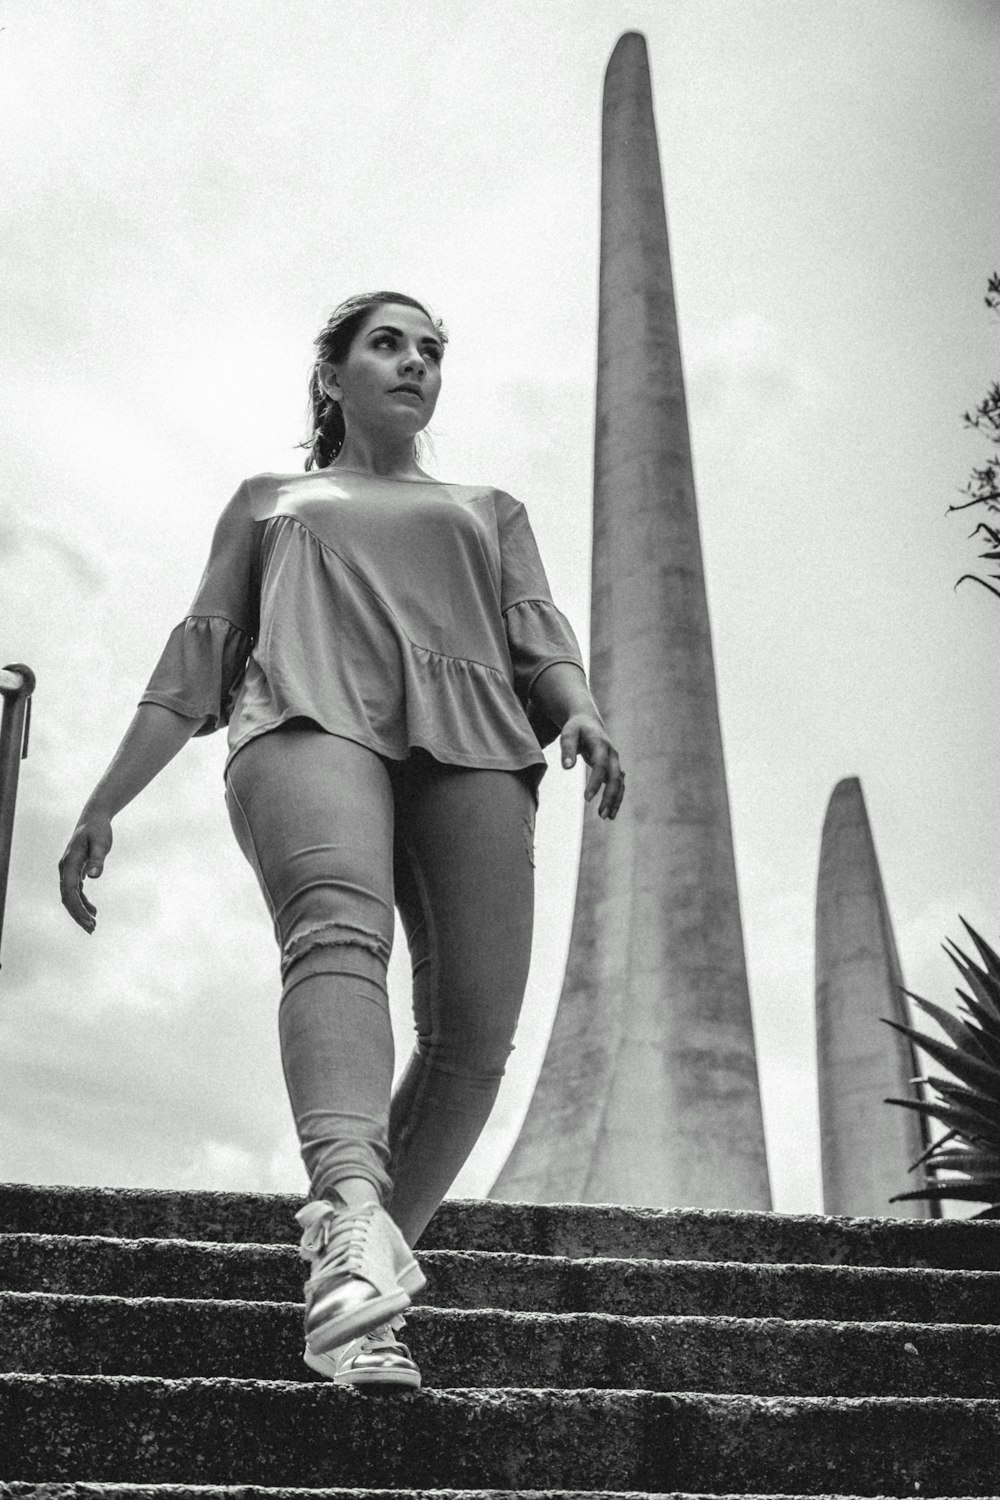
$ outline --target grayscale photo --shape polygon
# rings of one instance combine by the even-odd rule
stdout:
[[[0,0],[0,365],[0,1500],[404,1500],[1000,1496],[1000,198],[1000,9],[994,0],[422,0]]]

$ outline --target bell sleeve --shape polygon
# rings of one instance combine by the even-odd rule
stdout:
[[[217,523],[208,560],[189,613],[171,632],[140,703],[156,703],[199,722],[195,735],[209,734],[229,722],[259,625],[259,559],[258,530],[251,513],[249,488],[245,480],[231,499]]]
[[[585,671],[580,648],[570,622],[554,604],[537,544],[524,505],[505,494],[498,494],[498,531],[501,561],[501,603],[512,666],[514,689],[539,743],[543,748],[558,737],[560,730],[532,698],[533,685],[544,668],[559,662],[571,662]]]

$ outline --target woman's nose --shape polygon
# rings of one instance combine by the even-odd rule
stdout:
[[[425,362],[422,356],[418,350],[414,348],[406,353],[401,363],[401,370],[408,372],[425,372],[426,368]]]

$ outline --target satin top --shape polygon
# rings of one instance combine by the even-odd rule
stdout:
[[[250,739],[300,715],[395,760],[419,745],[446,764],[498,769],[529,768],[534,793],[547,766],[542,750],[560,731],[531,700],[538,673],[557,661],[584,665],[572,627],[554,603],[525,507],[497,488],[387,478],[331,469],[292,475],[261,474],[242,482],[218,521],[206,567],[188,615],[174,628],[140,702],[157,703],[200,722],[196,734],[207,734],[228,723],[229,761]]]

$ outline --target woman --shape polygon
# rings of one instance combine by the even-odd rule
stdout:
[[[313,429],[304,475],[260,475],[243,482],[218,521],[209,559],[189,615],[174,629],[119,750],[89,799],[60,864],[63,903],[80,926],[92,933],[97,917],[82,880],[99,877],[112,842],[112,820],[192,736],[230,725],[225,794],[234,832],[261,885],[281,952],[280,1042],[285,1079],[310,1181],[310,1200],[297,1216],[311,1273],[306,1284],[306,1363],[343,1385],[418,1386],[421,1374],[394,1332],[424,1278],[411,1250],[478,1139],[494,1102],[514,1036],[529,966],[533,907],[533,831],[544,746],[559,735],[563,767],[587,762],[586,801],[602,792],[599,815],[613,820],[622,800],[625,776],[590,693],[573,629],[554,605],[523,505],[492,487],[438,482],[419,466],[417,437],[436,409],[446,336],[421,303],[399,293],[379,292],[343,302],[319,334],[310,385]],[[412,959],[416,1046],[393,1094],[393,1045],[386,988],[395,904],[400,913]]]

